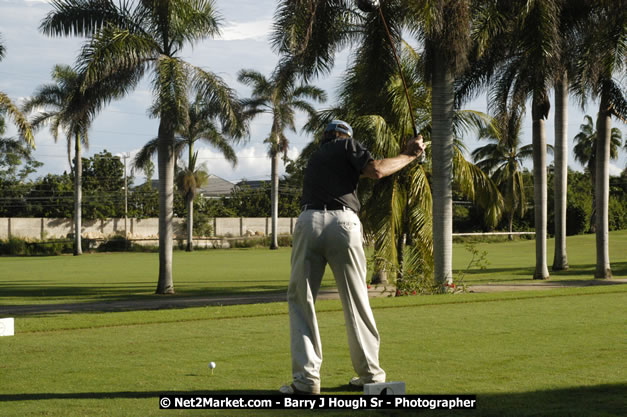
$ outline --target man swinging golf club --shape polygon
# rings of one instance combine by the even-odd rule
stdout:
[[[408,142],[404,150],[396,157],[374,160],[369,151],[353,138],[353,130],[349,124],[340,120],[335,120],[327,125],[321,145],[311,157],[305,171],[302,201],[302,211],[295,226],[291,262],[291,275],[288,291],[293,382],[280,388],[282,394],[320,394],[320,369],[322,361],[322,348],[314,305],[327,263],[333,272],[344,311],[351,360],[357,375],[349,381],[350,386],[361,387],[366,383],[385,382],[386,375],[379,365],[379,335],[369,303],[366,279],[366,258],[363,250],[361,225],[358,215],[360,205],[357,195],[357,187],[360,176],[376,179],[383,178],[402,169],[423,153],[425,146],[420,135]]]

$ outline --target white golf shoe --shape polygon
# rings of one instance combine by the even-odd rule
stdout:
[[[314,388],[311,392],[307,391],[303,391],[296,388],[294,384],[293,383],[291,384],[287,384],[283,386],[279,389],[280,393],[286,395],[319,395],[320,393],[319,386],[318,388],[314,387]]]

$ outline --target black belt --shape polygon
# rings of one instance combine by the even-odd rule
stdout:
[[[323,204],[306,204],[302,206],[302,211],[311,210],[349,210],[355,212],[354,210],[347,206],[334,202],[335,203]]]

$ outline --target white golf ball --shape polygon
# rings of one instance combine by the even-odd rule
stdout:
[[[216,368],[216,366],[215,362],[210,362],[209,365],[208,365],[210,369],[212,369]]]

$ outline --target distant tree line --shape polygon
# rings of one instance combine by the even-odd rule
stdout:
[[[73,173],[49,174],[33,179],[29,179],[42,164],[31,157],[29,149],[23,146],[10,150],[4,149],[0,162],[0,217],[24,217],[73,218]],[[93,156],[82,160],[83,192],[83,217],[88,220],[124,217],[124,165],[120,158],[105,150]],[[194,235],[204,235],[210,231],[210,219],[214,217],[269,217],[272,209],[271,184],[269,180],[256,189],[245,185],[234,189],[230,195],[218,198],[206,198],[199,193],[194,199]],[[589,172],[568,171],[567,235],[574,235],[593,231],[593,191]],[[486,223],[483,209],[456,192],[454,196],[454,233],[508,230],[507,220],[504,216],[495,228]],[[293,160],[288,166],[287,174],[279,183],[279,217],[298,217],[300,210],[300,200],[303,164]],[[134,218],[158,217],[158,191],[149,181],[139,186],[133,186],[135,178],[131,175],[128,179],[128,216]],[[620,177],[610,177],[610,230],[627,229],[627,171],[623,171]],[[514,216],[513,231],[533,231],[533,175],[529,170],[522,170],[527,203],[530,207],[523,216]],[[185,193],[181,191],[174,196],[174,212],[176,217],[184,218],[186,214]],[[552,200],[549,200],[549,215],[548,232],[552,235],[554,231]],[[549,169],[549,192],[552,193],[552,169]]]

